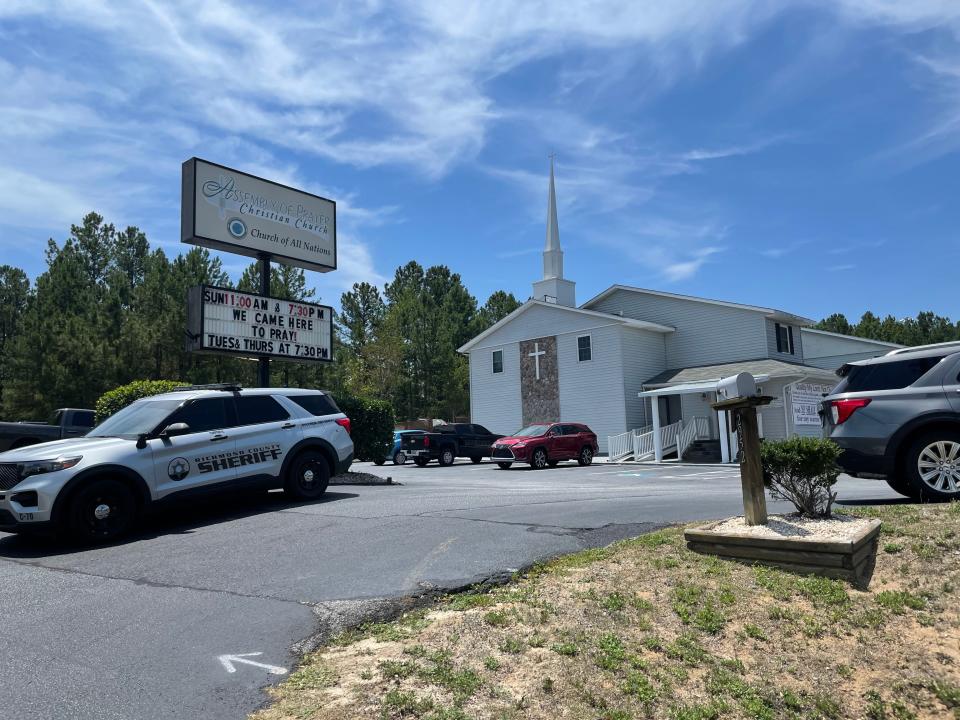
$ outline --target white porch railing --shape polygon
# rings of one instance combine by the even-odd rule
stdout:
[[[617,462],[626,459],[634,454],[634,440],[635,436],[650,432],[652,428],[648,427],[634,429],[622,434],[612,436],[608,436],[608,455],[611,462]]]
[[[706,440],[711,438],[711,428],[708,418],[700,416],[693,417],[696,425],[696,435],[695,439],[702,439]]]
[[[633,441],[634,431],[629,431],[625,433],[613,436],[608,436],[608,455],[611,462],[616,462],[625,459],[634,453]]]
[[[652,427],[649,426],[613,436],[608,436],[608,454],[611,462],[618,462],[633,456],[634,460],[644,460],[655,456]],[[695,440],[710,438],[711,431],[708,418],[697,416],[690,419],[685,423],[681,420],[661,428],[661,445],[664,453],[678,450],[678,460]]]
[[[635,460],[640,460],[647,459],[655,454],[654,447],[654,432],[650,430],[634,437],[634,456]],[[676,447],[677,434],[683,425],[682,420],[660,428],[661,449],[665,453],[672,450]]]

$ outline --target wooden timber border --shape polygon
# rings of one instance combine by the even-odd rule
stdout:
[[[771,565],[788,571],[843,579],[865,589],[869,583],[875,564],[881,520],[872,519],[866,527],[848,540],[838,541],[807,540],[792,538],[775,538],[724,533],[711,530],[720,523],[686,530],[684,536],[689,550],[753,564]]]

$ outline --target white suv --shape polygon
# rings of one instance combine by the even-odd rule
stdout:
[[[354,457],[349,421],[329,395],[319,391],[295,389],[242,389],[232,384],[184,387],[177,391],[141,399],[114,414],[83,437],[44,443],[0,453],[0,531],[15,532],[54,527],[86,541],[106,541],[117,537],[131,528],[140,512],[153,503],[197,493],[253,486],[268,488],[280,487],[297,499],[314,499],[324,494],[330,476],[348,470]]]

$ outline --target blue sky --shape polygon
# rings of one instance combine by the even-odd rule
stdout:
[[[88,209],[117,224],[143,227],[153,244],[178,252],[180,163],[195,155],[337,199],[340,271],[309,275],[323,301],[332,302],[357,279],[381,283],[407,260],[450,265],[480,301],[501,287],[525,300],[541,266],[549,153],[556,153],[560,232],[567,276],[577,282],[580,303],[614,282],[770,306],[817,318],[838,310],[856,318],[866,309],[903,316],[928,308],[960,320],[956,299],[960,217],[960,3],[949,0],[674,0],[670,3],[612,2],[341,3],[139,2],[0,0],[0,261],[40,273],[46,238],[62,239]],[[225,265],[237,277],[247,259],[224,254]]]

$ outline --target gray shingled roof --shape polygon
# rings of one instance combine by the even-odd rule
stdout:
[[[748,372],[755,376],[766,375],[772,377],[812,375],[824,377],[834,377],[834,373],[825,369],[799,364],[789,363],[773,359],[766,358],[755,360],[667,370],[644,382],[644,386],[668,385],[682,383],[689,383],[723,378],[742,372]]]

